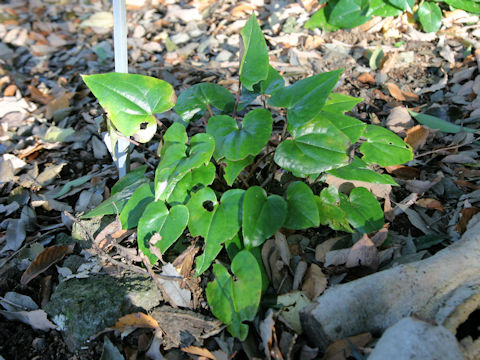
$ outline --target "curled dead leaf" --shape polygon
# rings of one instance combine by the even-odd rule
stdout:
[[[420,206],[425,208],[438,210],[440,211],[444,211],[444,207],[442,205],[438,200],[430,198],[423,198],[416,201],[416,205]]]
[[[362,83],[367,84],[375,85],[376,83],[376,82],[374,78],[370,73],[365,72],[361,74],[360,75],[357,79],[358,81]]]
[[[182,351],[187,353],[190,354],[199,356],[214,360],[216,360],[216,358],[209,350],[205,348],[201,348],[196,346],[187,346],[189,347],[185,347],[181,348]]]
[[[374,243],[372,241],[365,233],[360,240],[356,242],[350,250],[347,257],[346,266],[348,268],[362,266],[374,269],[378,268],[379,260],[379,254]]]
[[[413,150],[416,151],[417,149],[421,149],[425,144],[428,136],[429,134],[429,130],[421,125],[417,125],[412,128],[406,131],[407,136],[404,140],[404,141],[412,146]]]
[[[37,276],[47,270],[51,266],[59,261],[63,259],[64,256],[73,252],[74,245],[63,245],[61,246],[52,246],[47,248],[40,253],[33,261],[23,274],[21,278],[21,284],[25,285]]]
[[[160,328],[158,322],[154,318],[149,315],[140,312],[128,314],[118,319],[114,326],[110,327],[110,329],[116,330],[122,333],[129,329],[148,328],[155,329]]]
[[[396,84],[392,83],[387,83],[386,85],[389,92],[392,97],[399,101],[406,101],[406,99],[401,90]]]
[[[460,211],[461,216],[459,221],[455,227],[455,231],[460,232],[458,233],[462,234],[466,231],[468,223],[472,218],[474,215],[480,212],[480,209],[476,207],[469,207],[471,208],[467,208]]]

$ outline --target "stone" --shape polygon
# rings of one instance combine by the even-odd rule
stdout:
[[[139,274],[128,272],[119,278],[108,275],[94,275],[84,279],[71,279],[60,283],[56,289],[45,309],[49,316],[62,332],[66,343],[70,350],[75,351],[87,340],[93,335],[114,324],[122,316],[134,312],[150,310],[159,304],[162,298],[152,279]]]

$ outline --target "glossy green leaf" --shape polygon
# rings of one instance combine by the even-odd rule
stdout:
[[[253,86],[262,80],[267,79],[269,68],[269,62],[268,49],[262,32],[255,15],[253,13],[241,31],[241,34],[243,42],[243,51],[239,71],[241,84],[248,90],[253,91]]]
[[[200,186],[204,187],[209,185],[214,182],[216,168],[213,163],[210,162],[206,165],[201,165],[200,167],[196,168],[189,172],[178,182],[173,191],[166,202],[171,205],[184,204],[189,198],[190,191],[195,188]]]
[[[469,132],[474,133],[479,131],[474,129],[460,126],[449,122],[437,117],[431,115],[425,114],[417,113],[413,111],[409,110],[409,113],[421,124],[433,129],[448,133]]]
[[[299,229],[305,229],[319,226],[319,222],[320,222],[318,210],[312,190],[304,182],[297,181],[290,184],[287,190],[286,195],[288,207],[287,216],[283,225],[285,228],[298,230]]]
[[[119,214],[123,209],[125,205],[132,195],[135,190],[141,186],[149,182],[149,178],[142,177],[132,184],[130,184],[122,189],[118,191],[105,200],[94,209],[89,212],[81,217],[82,219],[105,215]]]
[[[268,102],[272,106],[288,108],[287,115],[289,125],[294,128],[301,126],[314,118],[321,110],[344,69],[340,69],[335,71],[327,72],[309,77],[296,82],[290,86],[282,88],[273,93]]]
[[[198,191],[194,194],[192,196],[187,204],[190,216],[188,226],[191,236],[201,236],[205,238],[207,235],[214,215],[218,206],[218,202],[215,194],[213,190],[207,187]]]
[[[259,94],[266,94],[271,95],[276,91],[284,87],[285,81],[278,71],[276,69],[269,65],[268,69],[267,78],[259,83]]]
[[[441,10],[438,5],[432,2],[425,1],[421,4],[416,13],[423,28],[425,32],[436,32],[440,29],[442,21],[442,14]]]
[[[353,97],[339,93],[330,93],[330,94],[325,104],[322,108],[322,112],[328,112],[338,114],[342,114],[353,109],[353,108],[364,99]]]
[[[192,188],[192,173],[187,173],[176,185],[170,195],[166,201],[169,205],[173,205],[184,204],[188,200],[189,196],[189,192]]]
[[[342,179],[349,180],[354,180],[377,184],[387,184],[391,185],[396,186],[398,185],[390,175],[386,174],[380,174],[368,168],[368,164],[356,156],[355,156],[353,160],[349,165],[335,169],[329,170],[328,173]]]
[[[413,9],[412,11],[415,1],[416,0],[388,0],[389,3],[398,8],[404,11],[406,11],[412,13],[413,13]]]
[[[184,145],[182,144],[173,144],[166,149],[164,155],[157,167],[155,174],[155,199],[164,201],[169,198],[179,181],[190,171],[203,165],[207,165],[213,153],[215,146],[214,139],[209,134],[201,133],[191,137],[188,155],[186,155]]]
[[[160,150],[160,156],[164,156],[166,150],[173,145],[179,145],[186,151],[187,147],[186,145],[188,141],[188,136],[185,128],[182,124],[178,123],[174,123],[169,127],[165,133],[162,138],[163,142],[162,146]]]
[[[149,242],[152,236],[157,232],[162,238],[154,245],[159,248],[163,254],[182,234],[187,224],[189,216],[188,209],[183,205],[177,205],[172,207],[169,211],[164,203],[159,201],[152,201],[145,209],[143,214],[138,223],[137,236],[137,241],[139,249],[147,256],[153,265],[157,260],[157,257],[149,250],[150,246]]]
[[[325,112],[321,111],[315,119],[316,121],[321,119],[324,124],[328,121],[345,135],[349,138],[350,142],[354,143],[357,142],[362,135],[366,127],[366,124],[359,120],[339,113],[335,114],[330,112]]]
[[[226,241],[225,241],[224,245],[230,260],[233,260],[237,253],[238,254],[244,248],[243,245],[242,241],[239,236],[239,234],[236,234],[233,238]]]
[[[354,28],[366,22],[371,18],[368,15],[368,6],[369,2],[364,0],[329,0],[325,9],[325,14],[329,24],[341,28]]]
[[[323,225],[329,225],[333,230],[349,232],[354,232],[350,226],[345,212],[340,206],[340,196],[338,190],[335,186],[330,186],[321,190],[320,196],[315,196],[315,200],[317,205],[318,210],[320,219],[320,223]]]
[[[210,224],[208,224],[208,232],[205,238],[205,249],[203,254],[197,257],[196,266],[196,276],[202,274],[210,265],[222,248],[222,244],[236,235],[240,229],[242,214],[242,204],[243,196],[245,191],[240,189],[233,189],[225,192],[220,199],[220,203],[215,210]]]
[[[224,171],[224,178],[228,185],[231,187],[237,177],[245,167],[251,164],[256,156],[250,155],[244,159],[236,161],[233,161],[226,159],[221,160],[226,164]]]
[[[371,0],[369,3],[369,14],[376,16],[386,17],[399,15],[402,11],[402,10],[385,1],[386,0]]]
[[[156,120],[153,114],[162,113],[172,108],[175,104],[176,96],[171,85],[162,80],[147,76],[135,74],[117,73],[105,73],[107,74],[84,75],[82,77],[84,81],[98,100],[101,105],[108,113],[112,122],[118,130],[128,137],[139,132],[144,124],[152,128],[156,128]]]
[[[444,0],[447,4],[455,8],[464,10],[470,13],[476,14],[480,14],[480,4],[478,1],[472,0]]]
[[[146,165],[142,165],[126,174],[125,176],[120,179],[115,183],[111,189],[110,194],[112,196],[118,192],[119,192],[128,186],[131,185],[141,179],[145,179],[145,172],[147,168],[147,166]]]
[[[122,225],[122,229],[131,229],[137,227],[138,222],[148,204],[154,200],[154,192],[153,183],[149,183],[143,185],[135,190],[130,198],[121,212],[119,217]]]
[[[362,233],[370,233],[379,230],[383,227],[384,223],[383,211],[378,201],[372,193],[365,188],[359,187],[352,190],[349,198],[342,194],[340,205],[346,214],[347,219],[352,226],[358,231]]]
[[[243,201],[243,213],[242,226],[244,246],[248,249],[259,246],[267,239],[273,235],[277,230],[281,228],[285,220],[287,213],[287,204],[283,198],[277,195],[268,196],[265,190],[258,186],[252,186],[246,192]]]
[[[257,109],[249,112],[243,119],[241,129],[239,129],[235,120],[229,116],[224,115],[220,115],[210,118],[207,127],[207,133],[212,135],[215,139],[215,158],[218,159],[224,157],[230,160],[236,161],[244,159],[250,155],[256,155],[261,151],[268,141],[271,134],[273,120],[270,111],[263,109]]]
[[[328,23],[328,22],[325,15],[325,8],[322,8],[312,15],[312,16],[305,24],[305,28],[310,29],[321,28],[325,30],[326,31],[335,31],[340,29],[340,28],[332,25]]]
[[[360,147],[360,150],[365,156],[361,159],[367,163],[375,163],[383,167],[401,164],[409,161],[413,159],[413,152],[410,145],[406,144],[403,140],[392,132],[380,126],[372,125],[368,125],[364,133],[366,140]]]
[[[235,277],[235,281],[222,265],[217,264],[213,265],[213,271],[215,279],[207,285],[206,292],[207,299],[212,312],[219,320],[228,325],[227,330],[234,336],[238,338],[242,341],[246,339],[248,332],[248,325],[243,323],[245,321],[252,321],[256,314],[260,301],[262,289],[262,283],[261,272],[256,259],[249,251],[243,250],[236,255],[231,264],[231,271]]]
[[[209,106],[213,112],[216,110],[224,113],[232,110],[235,100],[233,95],[226,89],[219,85],[211,83],[201,83],[194,85],[182,92],[178,98],[175,110],[182,119],[187,122],[195,118],[201,117],[207,110]]]
[[[318,117],[313,120],[296,129],[292,130],[293,139],[288,139],[282,142],[277,148],[274,157],[274,161],[283,168],[302,176],[306,176],[310,174],[320,173],[332,169],[349,164],[348,149],[351,144],[348,137],[333,125],[329,120],[324,117]]]

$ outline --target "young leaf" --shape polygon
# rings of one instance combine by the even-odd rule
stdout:
[[[123,209],[120,214],[120,219],[123,229],[131,229],[136,227],[140,218],[148,204],[154,200],[154,190],[153,183],[149,183],[143,185],[135,190]]]
[[[285,81],[276,69],[269,65],[268,69],[267,78],[259,83],[259,94],[266,94],[271,95],[277,90],[284,87]]]
[[[139,132],[145,123],[148,127],[156,129],[156,120],[153,114],[161,113],[170,109],[175,105],[176,97],[172,86],[165,81],[151,77],[136,74],[116,73],[107,73],[105,74],[85,75],[81,76],[86,84],[97,98],[102,107],[106,110],[116,128],[126,136],[130,136]]]
[[[222,248],[222,244],[236,235],[240,228],[242,215],[242,204],[243,196],[245,191],[240,189],[233,189],[225,192],[220,199],[220,203],[214,212],[210,224],[206,224],[205,228],[208,228],[208,232],[205,238],[205,252],[197,258],[196,267],[196,276],[202,274],[210,265]]]
[[[239,71],[241,84],[248,90],[253,91],[253,86],[262,80],[267,79],[269,68],[269,62],[268,49],[262,32],[255,15],[253,13],[241,31],[243,43],[243,52]]]
[[[364,99],[353,97],[339,93],[330,93],[330,94],[325,104],[322,108],[322,112],[328,112],[338,114],[342,114],[353,109],[353,108]]]
[[[410,13],[413,13],[413,9],[412,11],[415,1],[416,0],[388,0],[388,2],[392,4],[394,6],[404,11],[406,11]]]
[[[149,249],[149,242],[151,238],[155,233],[159,233],[161,239],[154,245],[159,248],[163,254],[180,236],[183,232],[187,224],[189,216],[188,209],[183,205],[177,205],[172,207],[169,211],[164,203],[159,201],[153,201],[146,207],[144,212],[138,223],[137,237],[138,247],[148,258],[153,265],[158,259]]]
[[[329,170],[328,173],[333,175],[339,178],[347,180],[355,180],[362,181],[370,183],[379,184],[388,184],[396,186],[398,185],[389,174],[380,174],[368,168],[368,165],[362,160],[356,156],[355,156],[353,160],[349,165],[335,169]]]
[[[210,118],[207,127],[207,133],[212,135],[215,139],[215,158],[218,159],[224,157],[230,160],[236,161],[244,159],[249,155],[254,155],[258,154],[269,140],[271,134],[273,121],[270,111],[263,109],[257,109],[249,112],[244,118],[242,122],[242,128],[239,129],[235,120],[227,115],[220,115]]]
[[[279,229],[281,228],[285,220],[287,213],[287,204],[283,198],[277,195],[272,195],[268,197],[264,189],[258,186],[252,186],[246,192],[243,201],[243,215],[242,226],[244,246],[248,249],[259,246]]]
[[[330,186],[327,188],[325,188],[321,191],[320,196],[315,196],[315,200],[317,205],[320,219],[320,223],[323,225],[328,225],[334,230],[349,232],[353,232],[348,222],[345,211],[340,207],[340,198],[338,190],[335,186]]]
[[[410,145],[405,143],[403,140],[392,132],[380,126],[372,125],[367,125],[364,135],[367,140],[360,146],[360,150],[364,155],[363,160],[367,163],[375,163],[383,167],[401,164],[410,161],[413,157],[413,153]]]
[[[145,172],[148,166],[144,165],[143,165],[131,171],[126,175],[117,181],[113,186],[110,192],[111,197],[112,196],[118,192],[119,192],[128,186],[134,183],[140,179],[144,179],[145,177]]]
[[[213,217],[218,206],[218,202],[215,194],[213,190],[207,187],[193,194],[187,205],[190,216],[188,226],[191,236],[201,236],[205,238],[207,236]]]
[[[318,226],[320,221],[317,207],[312,190],[304,182],[297,181],[290,184],[286,193],[288,208],[287,216],[283,225],[284,228],[299,230]]]
[[[211,83],[202,83],[194,85],[182,92],[178,98],[175,110],[182,119],[187,122],[195,118],[201,117],[209,107],[213,110],[217,109],[223,113],[232,110],[235,100],[234,96],[226,89],[219,85]]]
[[[225,169],[224,178],[228,185],[231,186],[237,177],[244,168],[252,163],[255,157],[256,156],[250,155],[244,159],[236,161],[225,159],[222,160],[226,165]]]
[[[350,141],[348,137],[338,129],[325,117],[321,116],[316,118],[300,127],[292,130],[293,139],[288,139],[279,144],[275,152],[274,161],[283,168],[303,176],[318,173],[349,164],[349,158],[347,152],[350,145]]]
[[[383,211],[379,203],[373,194],[365,188],[359,187],[352,190],[349,198],[342,194],[341,199],[340,206],[346,214],[347,219],[356,230],[362,233],[369,233],[381,229],[384,224]]]
[[[442,20],[442,13],[438,5],[432,2],[426,2],[428,1],[422,3],[417,12],[418,17],[421,24],[425,32],[437,32],[440,28]]]
[[[213,270],[215,277],[213,282],[208,283],[206,290],[207,299],[213,314],[224,323],[228,325],[227,330],[234,336],[238,338],[242,341],[246,339],[248,332],[248,325],[242,323],[245,321],[252,321],[256,314],[260,302],[262,287],[262,281],[260,269],[254,256],[248,250],[243,250],[236,255],[232,262],[231,267],[232,272],[237,280],[233,280],[232,277],[222,265],[217,264],[213,265]]]
[[[208,164],[215,148],[215,143],[213,138],[209,134],[201,133],[192,137],[190,141],[190,146],[187,157],[185,152],[185,148],[183,144],[173,144],[166,149],[163,157],[157,167],[155,174],[155,200],[160,200],[164,201],[169,198],[178,183],[186,174],[194,169]]]
[[[341,28],[354,28],[364,23],[370,19],[370,16],[367,16],[368,10],[368,1],[362,0],[332,0],[327,3],[325,10],[325,14],[329,24]]]
[[[447,133],[457,133],[461,131],[475,133],[479,131],[471,128],[469,128],[460,126],[446,121],[440,118],[431,115],[425,114],[417,113],[413,111],[409,110],[409,113],[421,124],[427,126],[432,129],[438,130]]]
[[[327,72],[303,79],[287,87],[282,88],[273,93],[268,102],[272,106],[288,108],[287,115],[289,125],[294,128],[298,127],[313,119],[320,111],[324,105],[330,93],[336,84],[343,70],[343,68],[335,71]]]
[[[480,14],[480,3],[477,1],[473,0],[444,0],[447,4],[455,8],[464,10],[470,13],[475,14]]]
[[[149,182],[149,178],[142,177],[132,184],[125,186],[122,190],[118,191],[100,204],[97,207],[81,217],[82,219],[95,217],[98,216],[115,214],[120,213],[123,209],[125,205],[132,195],[135,190],[141,186]]]

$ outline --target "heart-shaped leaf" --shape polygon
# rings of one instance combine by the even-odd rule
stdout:
[[[169,211],[164,203],[159,201],[152,201],[145,209],[143,214],[138,223],[137,237],[139,249],[147,256],[153,265],[158,259],[149,249],[149,242],[152,236],[157,232],[162,238],[154,245],[159,248],[163,254],[180,236],[183,232],[187,224],[189,216],[188,209],[183,205],[177,205],[172,207]]]
[[[353,28],[363,24],[371,18],[367,15],[369,2],[365,0],[335,0],[328,2],[328,5],[325,9],[325,15],[331,25],[341,28]]]
[[[348,199],[345,195],[341,194],[341,199],[340,206],[344,211],[349,222],[356,230],[362,233],[368,233],[379,230],[383,227],[384,223],[383,211],[379,203],[371,192],[365,188],[359,187],[352,190]]]
[[[461,9],[473,14],[480,14],[480,5],[478,2],[469,0],[445,0],[446,3],[451,6],[458,9]]]
[[[253,92],[253,86],[262,80],[267,79],[269,67],[269,62],[268,49],[262,32],[255,15],[253,13],[241,31],[241,34],[243,42],[243,55],[242,53],[239,72],[242,85],[249,90]]]
[[[149,182],[149,178],[142,177],[133,183],[126,186],[122,189],[118,191],[100,204],[97,207],[81,217],[82,219],[105,215],[117,214],[121,212],[125,205],[132,195],[136,189],[145,184]]]
[[[442,14],[441,10],[438,5],[433,2],[426,1],[421,4],[417,11],[418,18],[425,32],[437,32],[440,28],[442,21]]]
[[[211,222],[200,225],[202,231],[208,228],[205,238],[205,252],[197,258],[196,265],[196,276],[202,274],[210,265],[222,248],[222,244],[236,235],[240,228],[242,216],[242,204],[243,196],[245,191],[240,189],[233,189],[225,192],[220,199],[220,204],[213,210],[214,214],[211,217]],[[192,212],[191,217],[197,216],[204,221],[210,219],[198,206],[194,208],[200,213]]]
[[[297,181],[290,184],[286,193],[288,208],[287,216],[283,225],[283,227],[290,229],[304,229],[319,226],[319,222],[320,222],[318,210],[312,190],[304,182]]]
[[[268,101],[269,105],[279,107],[284,107],[288,109],[287,116],[289,125],[294,128],[301,126],[311,120],[320,112],[326,101],[330,93],[338,81],[343,68],[335,71],[327,72],[303,79],[294,83],[294,84],[275,91]]]
[[[119,217],[122,225],[122,229],[131,229],[136,227],[140,218],[148,204],[154,200],[154,190],[153,183],[148,183],[136,189],[130,198],[121,212]]]
[[[327,120],[349,138],[350,142],[355,143],[362,135],[366,127],[366,124],[359,120],[342,114],[321,111],[315,119],[323,119]]]
[[[110,194],[112,196],[123,189],[139,180],[145,178],[145,172],[148,166],[144,165],[133,170],[128,173],[123,177],[116,182],[111,189]]]
[[[328,173],[333,175],[339,178],[347,180],[355,180],[362,181],[370,183],[379,184],[388,184],[396,186],[398,185],[390,175],[386,174],[380,174],[368,168],[368,165],[362,160],[356,156],[355,156],[353,160],[349,165],[335,169],[329,170]]]
[[[325,7],[323,7],[311,16],[311,17],[305,24],[305,28],[310,29],[321,28],[325,30],[326,31],[335,31],[341,29],[328,23],[325,13]]]
[[[194,169],[208,164],[213,153],[215,145],[214,139],[208,134],[201,133],[192,137],[190,141],[190,146],[188,150],[184,144],[178,143],[173,143],[168,145],[165,150],[161,150],[165,153],[157,167],[155,175],[155,200],[160,200],[164,201],[170,197],[174,189],[186,174]],[[174,123],[171,128],[175,126],[180,127],[185,131],[182,125]],[[188,157],[186,153],[186,148],[188,151]]]
[[[244,159],[236,161],[233,161],[226,159],[221,160],[226,164],[224,178],[228,185],[231,186],[237,177],[244,168],[252,163],[255,157],[256,156],[250,155]]]
[[[338,93],[330,93],[328,99],[322,109],[323,112],[328,112],[338,114],[342,114],[353,109],[353,108],[364,99],[360,98],[352,97],[351,96]]]
[[[349,164],[348,150],[351,143],[348,137],[323,116],[321,116],[292,131],[293,139],[288,139],[282,142],[277,148],[274,157],[274,161],[283,168],[304,177],[310,174],[320,173],[335,168]]]
[[[213,217],[218,206],[218,202],[215,194],[213,190],[207,187],[193,194],[187,205],[190,215],[188,226],[191,236],[201,236],[205,238],[207,236]]]
[[[283,198],[277,195],[272,195],[268,197],[264,189],[258,186],[253,186],[246,191],[243,202],[243,221],[242,226],[244,246],[248,249],[259,246],[279,229],[281,228],[285,220],[287,213],[287,204]]]
[[[126,136],[131,136],[139,132],[145,123],[148,127],[156,128],[156,118],[152,115],[164,112],[172,108],[175,104],[176,96],[171,85],[162,80],[147,76],[135,74],[117,73],[107,73],[105,74],[85,75],[81,76],[86,84],[97,98],[102,107],[107,111],[114,126]]]
[[[213,314],[224,323],[228,325],[227,330],[234,336],[238,338],[242,341],[246,339],[248,332],[248,325],[243,323],[243,321],[252,321],[256,314],[260,302],[262,287],[262,281],[260,269],[256,259],[249,251],[243,250],[236,255],[232,262],[231,267],[232,272],[236,279],[235,281],[222,264],[217,264],[213,265],[213,272],[216,278],[207,285],[206,292],[208,302]]]
[[[170,196],[168,198],[167,202],[171,205],[183,204],[187,202],[189,198],[189,194],[192,189],[198,186],[208,186],[214,181],[216,168],[213,163],[209,162],[206,166],[202,164],[200,167],[196,168],[189,172],[178,182]]]
[[[249,112],[244,118],[242,122],[242,128],[239,129],[235,120],[227,115],[220,115],[210,118],[207,127],[207,133],[212,135],[215,139],[215,158],[218,159],[224,157],[230,160],[236,161],[244,159],[248,156],[258,154],[263,148],[269,140],[271,133],[273,120],[270,112],[264,109],[257,109]]]
[[[182,119],[187,122],[195,118],[201,117],[209,107],[213,111],[216,109],[224,113],[232,110],[235,100],[233,95],[226,89],[219,85],[211,83],[202,83],[194,85],[182,92],[178,98],[175,110]]]
[[[315,196],[316,203],[318,208],[320,219],[320,223],[323,225],[328,225],[334,230],[349,232],[353,232],[353,231],[348,222],[345,211],[340,207],[340,197],[337,188],[333,186],[329,186],[328,188],[325,188],[321,191],[320,196]]]
[[[360,147],[360,151],[364,154],[363,160],[367,163],[375,163],[383,167],[401,164],[409,161],[413,159],[413,152],[411,146],[403,141],[403,140],[392,132],[380,126],[372,125],[367,125],[365,132],[363,134],[366,140]]]
[[[414,0],[388,0],[389,3],[402,10],[405,11],[412,13],[414,11],[412,10],[415,2]]]
[[[259,87],[258,92],[261,94],[265,94],[270,95],[279,89],[284,87],[285,81],[278,71],[276,69],[269,65],[268,70],[267,78],[259,83]],[[254,91],[255,89],[257,87],[254,87]]]
[[[384,17],[395,16],[399,15],[402,11],[398,8],[389,3],[384,0],[374,0],[369,2],[369,13],[374,16],[379,16]]]

